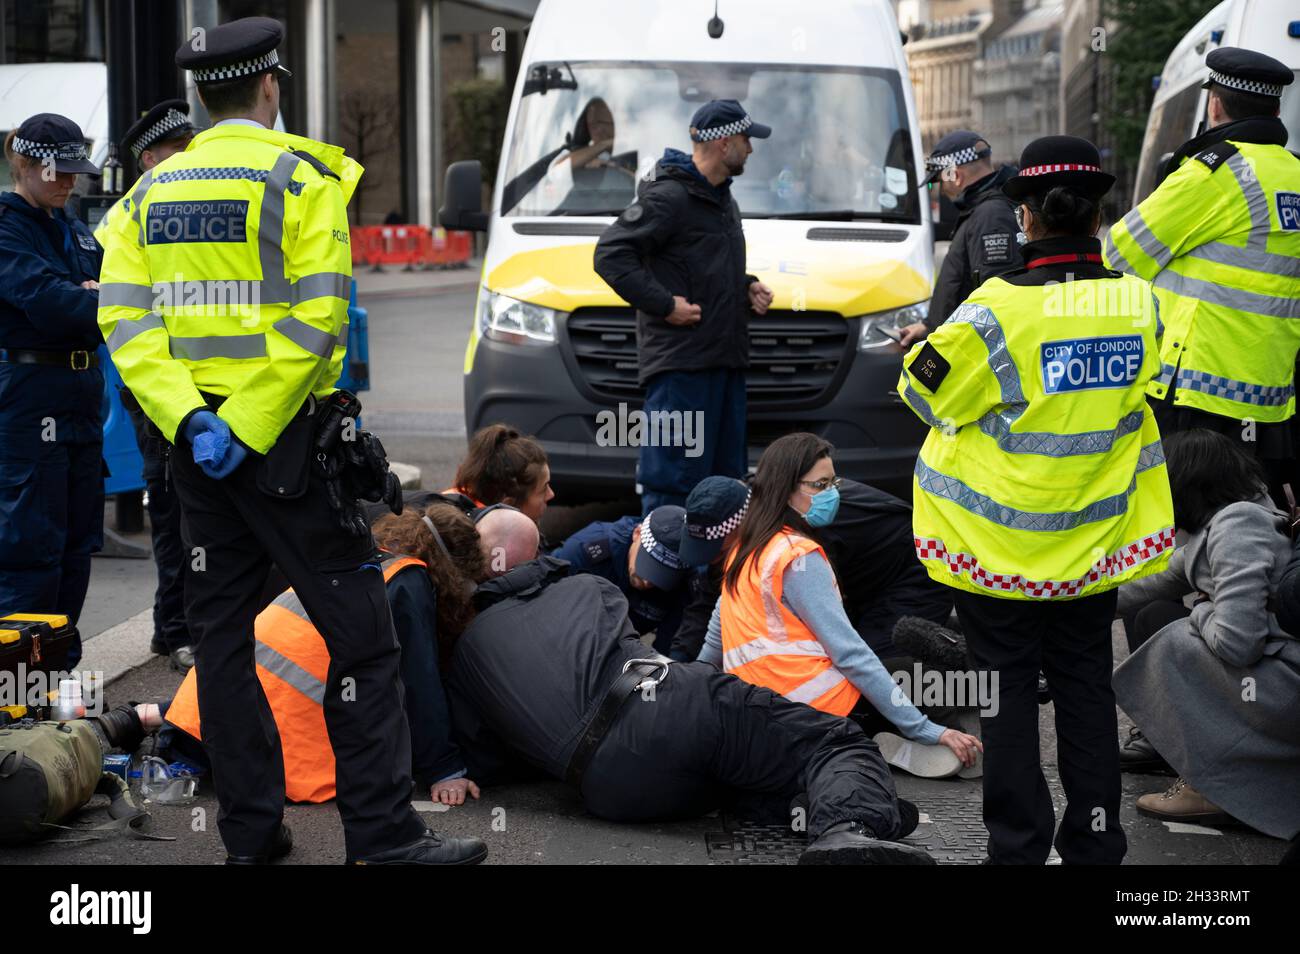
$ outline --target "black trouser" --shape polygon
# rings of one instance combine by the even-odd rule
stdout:
[[[190,644],[191,639],[185,615],[184,598],[184,568],[186,557],[181,537],[181,507],[167,473],[167,458],[171,446],[138,407],[132,397],[128,403],[128,392],[122,397],[134,427],[143,462],[142,474],[148,490],[147,506],[150,520],[152,548],[158,579],[153,606],[154,639],[170,652]]]
[[[253,455],[222,481],[211,480],[194,463],[188,445],[180,444],[172,455],[172,478],[183,506],[185,545],[203,547],[201,568],[187,562],[186,608],[196,656],[197,686],[203,741],[213,767],[222,839],[231,855],[264,853],[282,819],[285,781],[278,731],[254,666],[254,621],[259,597],[272,559],[285,573],[328,647],[330,658],[323,713],[336,760],[337,800],[350,861],[418,839],[425,826],[411,807],[410,742],[398,670],[399,651],[372,538],[356,539],[336,528],[323,485],[313,477],[299,500],[272,499],[259,489],[255,478],[262,459]]]
[[[1055,818],[1052,800],[1041,769],[1037,680],[1040,668],[1052,689],[1057,736],[1058,767],[1068,803],[1054,844],[1063,862],[1071,864],[1119,864],[1126,853],[1126,840],[1120,821],[1120,779],[1115,698],[1111,686],[1111,628],[1118,594],[1113,590],[1069,601],[1021,601],[956,591],[956,607],[975,669],[997,674],[997,715],[981,717],[984,752],[983,803],[991,857],[996,863],[1044,864],[1052,847]]]
[[[839,821],[858,821],[884,840],[899,837],[900,822],[897,798],[890,772],[874,743],[854,723],[787,700],[769,691],[717,671],[706,663],[675,663],[650,700],[637,693],[630,699],[591,760],[581,787],[585,806],[595,815],[617,821],[694,817],[741,799],[753,803],[753,796],[768,796],[787,805],[804,792],[808,796],[807,834],[811,840]]]

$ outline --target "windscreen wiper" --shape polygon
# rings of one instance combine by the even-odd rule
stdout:
[[[624,208],[612,209],[594,209],[596,210],[570,208],[566,209],[561,208],[550,211],[547,215],[552,216],[589,216],[593,217],[602,216],[620,216],[625,209]]]
[[[882,218],[881,214],[852,210],[811,210],[802,212],[742,214],[742,218],[774,219],[791,220],[815,220],[848,221],[856,219],[863,219]]]

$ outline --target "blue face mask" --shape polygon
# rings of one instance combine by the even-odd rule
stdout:
[[[808,511],[804,514],[804,518],[811,527],[823,527],[832,523],[837,514],[840,501],[839,491],[837,487],[830,487],[811,496],[811,504]]]

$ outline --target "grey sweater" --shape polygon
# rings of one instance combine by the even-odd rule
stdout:
[[[1241,668],[1255,664],[1266,651],[1268,641],[1287,637],[1269,606],[1291,554],[1291,542],[1279,529],[1285,525],[1285,515],[1276,509],[1266,494],[1253,499],[1227,505],[1215,513],[1206,525],[1175,551],[1166,570],[1119,587],[1119,614],[1125,614],[1157,599],[1178,600],[1195,591],[1209,597],[1192,608],[1190,626],[1221,660]]]

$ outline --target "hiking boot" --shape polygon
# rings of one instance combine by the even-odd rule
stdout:
[[[1121,771],[1134,773],[1176,775],[1170,765],[1161,757],[1152,744],[1136,726],[1130,729],[1129,738],[1121,745],[1119,750]]]
[[[936,865],[935,861],[924,849],[903,843],[878,839],[860,822],[843,822],[829,828],[800,854],[798,865]]]
[[[473,865],[482,862],[487,857],[487,846],[480,839],[468,838],[442,837],[427,828],[421,837],[410,843],[364,858],[355,859],[350,863],[361,865]]]
[[[873,738],[886,762],[915,776],[926,778],[946,778],[956,775],[963,767],[961,759],[944,745],[928,745],[909,741],[893,733],[883,732],[876,734]]]
[[[264,853],[253,855],[227,855],[226,865],[257,865],[268,864],[289,854],[293,846],[293,839],[291,830],[287,825],[281,824],[271,844]]]
[[[1179,777],[1169,789],[1162,793],[1151,793],[1138,797],[1136,805],[1140,813],[1166,821],[1205,825],[1229,823],[1233,821],[1232,817],[1208,800]]]

